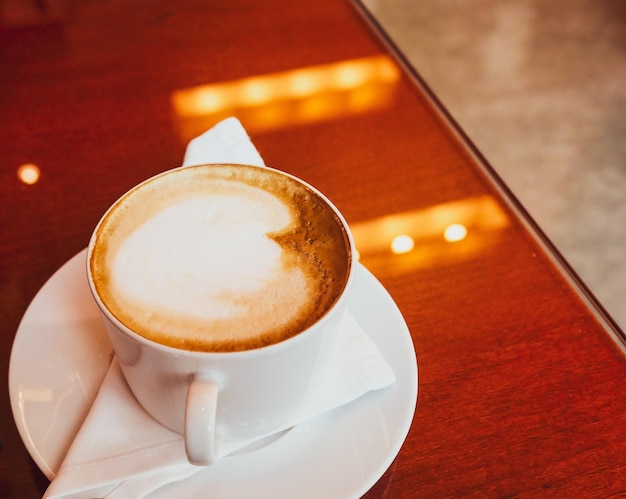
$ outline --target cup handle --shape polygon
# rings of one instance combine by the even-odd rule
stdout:
[[[192,380],[188,390],[185,411],[185,429],[184,433],[186,454],[190,463],[196,465],[207,465],[213,463],[215,456],[215,428],[217,401],[219,389],[217,385],[210,380],[196,375]]]

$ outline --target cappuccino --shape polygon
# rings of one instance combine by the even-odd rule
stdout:
[[[255,349],[282,341],[300,333],[319,320],[333,305],[345,287],[351,264],[350,242],[343,223],[334,210],[317,192],[287,174],[268,168],[239,165],[202,165],[175,169],[147,180],[120,198],[104,216],[95,231],[89,263],[95,289],[104,306],[122,323],[137,334],[167,346],[194,351],[222,352]]]

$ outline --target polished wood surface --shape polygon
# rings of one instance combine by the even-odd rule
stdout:
[[[0,498],[39,498],[49,483],[30,457],[19,436],[10,409],[7,375],[13,338],[30,301],[53,272],[85,246],[96,221],[114,199],[138,181],[180,164],[188,140],[230,113],[240,118],[267,163],[300,176],[327,194],[343,212],[354,229],[362,261],[390,291],[409,325],[419,362],[419,400],[411,430],[396,460],[366,496],[375,498],[473,496],[482,497],[601,497],[626,495],[626,360],[619,346],[621,332],[607,319],[503,186],[410,70],[392,61],[391,51],[357,7],[344,0],[308,2],[229,0],[195,0],[138,2],[125,0],[36,2],[0,0],[0,200],[0,283],[2,318],[0,344]],[[232,100],[218,108],[187,110],[177,104],[197,91],[230,93],[259,78],[279,92],[269,100]],[[309,84],[352,63],[379,68],[378,75],[331,88]],[[389,227],[400,227],[414,242],[413,250],[396,255],[388,250]],[[23,164],[36,164],[42,174],[35,184],[21,182],[16,173]],[[304,75],[310,86],[299,95],[284,93],[287,78]],[[446,242],[441,233],[453,224],[460,241]]]

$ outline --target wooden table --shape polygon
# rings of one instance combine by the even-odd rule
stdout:
[[[626,495],[626,365],[623,336],[422,82],[417,72],[408,67],[358,6],[343,0],[307,2],[229,0],[32,2],[0,1],[0,118],[1,198],[0,287],[2,298],[0,448],[0,498],[40,497],[49,483],[31,459],[17,431],[10,407],[7,376],[13,339],[29,303],[49,277],[84,246],[101,213],[122,192],[147,177],[180,164],[187,140],[230,114],[240,118],[267,163],[300,176],[328,194],[353,226],[363,264],[388,288],[408,323],[419,362],[419,399],[412,427],[398,457],[366,497],[537,497],[601,497]],[[388,246],[397,234],[399,246],[393,254]]]

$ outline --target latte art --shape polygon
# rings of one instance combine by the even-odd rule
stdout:
[[[160,343],[189,350],[224,351],[256,348],[281,341],[300,332],[318,320],[332,305],[345,285],[350,260],[349,245],[343,226],[332,209],[314,192],[296,180],[270,169],[235,165],[206,165],[177,169],[153,178],[127,194],[106,215],[97,229],[90,263],[96,289],[105,306],[124,324],[137,333]]]
[[[280,277],[287,269],[280,269],[281,247],[265,235],[274,229],[281,230],[289,220],[289,214],[285,207],[270,195],[267,203],[257,203],[245,197],[237,199],[208,195],[183,201],[165,209],[136,230],[123,242],[113,263],[112,283],[126,299],[146,302],[148,308],[155,306],[199,318],[218,319],[241,315],[245,312],[239,303],[248,295],[253,295],[271,284],[273,278]],[[242,294],[241,298],[229,299],[228,294]]]

